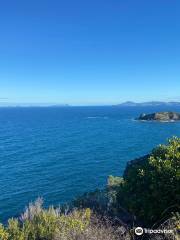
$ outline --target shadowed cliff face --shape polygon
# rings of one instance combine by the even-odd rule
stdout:
[[[180,114],[175,112],[156,112],[158,113],[146,114],[141,114],[139,118],[138,119],[138,120],[153,121],[179,121],[180,119]]]

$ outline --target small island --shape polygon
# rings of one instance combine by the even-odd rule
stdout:
[[[145,114],[141,114],[137,120],[146,121],[154,121],[169,122],[180,121],[180,113],[172,112],[156,112],[158,113]]]

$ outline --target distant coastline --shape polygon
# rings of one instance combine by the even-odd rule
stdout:
[[[9,108],[28,107],[156,107],[160,106],[169,107],[180,107],[180,102],[176,101],[164,102],[166,101],[158,101],[140,102],[139,102],[128,101],[117,104],[86,104],[79,105],[77,104],[72,104],[50,103],[20,103],[4,102],[0,102],[0,108],[5,108],[3,107]]]
[[[38,104],[31,104],[27,103],[23,104],[9,103],[0,103],[0,108],[22,108],[27,107],[27,108],[31,107],[29,108],[34,107],[34,108],[38,107],[36,108],[41,107],[70,107],[70,105],[68,104],[50,104],[46,103]]]
[[[146,106],[144,107],[149,106],[180,106],[180,102],[174,101],[169,102],[157,101],[144,102],[136,103],[138,102],[126,101],[128,102],[124,102],[116,105],[118,108],[118,106],[123,107],[131,107],[142,106]]]

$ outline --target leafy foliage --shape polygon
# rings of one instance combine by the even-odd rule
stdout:
[[[42,208],[42,200],[38,199],[34,204],[30,204],[23,215],[21,217],[21,221],[17,219],[10,219],[6,228],[0,225],[0,239],[3,240],[49,240],[56,239],[57,236],[59,237],[57,239],[70,239],[70,235],[75,234],[79,234],[83,232],[88,226],[90,221],[91,213],[90,209],[80,210],[79,211],[75,210],[67,215],[61,213],[60,209],[56,209],[52,207],[46,210]]]
[[[125,205],[129,211],[136,215],[146,223],[153,223],[158,220],[164,217],[168,217],[171,211],[178,211],[179,204],[180,198],[180,138],[174,137],[169,140],[167,145],[161,145],[154,149],[151,155],[142,161],[137,162],[133,163],[129,166],[125,172],[124,179],[124,184],[119,187],[118,201],[119,201]]]
[[[127,232],[125,237],[121,236],[122,230],[118,228],[115,229],[110,222],[101,221],[96,215],[92,214],[91,210],[87,208],[82,210],[74,210],[66,214],[62,213],[60,209],[56,209],[52,207],[45,209],[42,208],[42,199],[38,199],[35,203],[31,203],[22,215],[20,219],[10,219],[7,226],[0,225],[0,240],[118,240],[123,239],[130,240]]]

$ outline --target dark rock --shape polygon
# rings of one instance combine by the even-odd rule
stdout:
[[[156,112],[158,113],[146,114],[141,114],[139,118],[138,119],[138,120],[147,121],[166,121],[164,122],[169,121],[167,122],[172,121],[179,121],[180,119],[180,114],[175,112]]]

